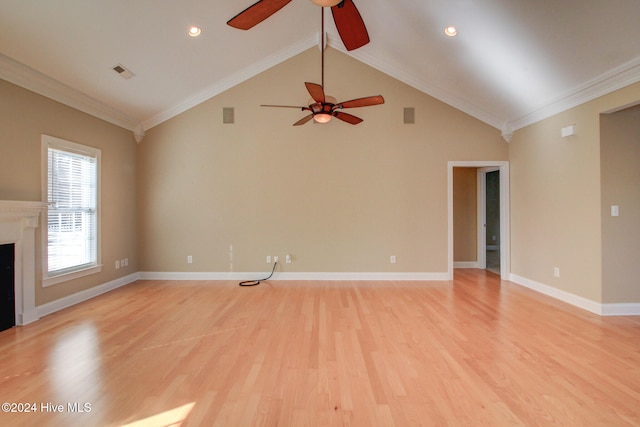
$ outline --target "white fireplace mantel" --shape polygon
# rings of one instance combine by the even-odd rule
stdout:
[[[0,201],[0,244],[15,244],[15,263],[14,267],[15,281],[16,325],[25,325],[39,319],[35,307],[35,230],[38,226],[40,213],[45,212],[46,204],[41,202],[21,201]]]

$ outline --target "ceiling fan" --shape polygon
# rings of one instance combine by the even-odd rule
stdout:
[[[350,51],[365,45],[370,41],[366,27],[358,10],[352,0],[312,0],[313,3],[322,7],[331,7],[332,13],[336,27],[346,49]],[[230,19],[227,24],[235,28],[247,30],[265,20],[290,2],[292,0],[260,0]]]
[[[321,54],[322,60],[321,64],[322,84],[305,82],[305,86],[311,97],[308,106],[263,105],[260,105],[264,107],[295,108],[305,111],[310,111],[311,113],[294,123],[293,126],[303,125],[312,119],[319,123],[327,123],[334,117],[347,123],[355,125],[363,121],[363,119],[339,110],[349,108],[353,108],[377,105],[384,103],[384,98],[380,95],[365,97],[342,102],[339,102],[333,97],[324,94],[324,42],[325,38],[324,31],[324,11],[322,8],[321,15],[321,25],[322,29],[321,40]]]

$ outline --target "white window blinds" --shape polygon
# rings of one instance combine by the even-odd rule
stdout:
[[[97,265],[97,228],[97,196],[98,158],[97,154],[75,152],[64,148],[56,148],[49,145],[48,150],[48,264],[48,275],[56,275],[91,267]]]

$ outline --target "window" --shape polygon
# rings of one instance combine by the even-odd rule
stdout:
[[[43,135],[42,140],[44,180],[43,185],[43,195],[48,204],[48,210],[44,229],[46,246],[43,258],[45,276],[43,283],[46,286],[100,271],[99,256],[99,186],[100,150],[49,136]]]

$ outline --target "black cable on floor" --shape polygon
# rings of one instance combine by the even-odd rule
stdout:
[[[239,286],[255,286],[259,284],[263,281],[265,281],[269,279],[273,276],[275,270],[278,263],[278,261],[274,262],[273,268],[271,273],[268,277],[261,279],[257,280],[253,280],[243,281],[239,283]]]

